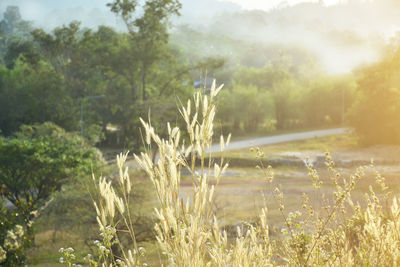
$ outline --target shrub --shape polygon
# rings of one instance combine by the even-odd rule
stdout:
[[[7,208],[3,200],[0,199],[0,264],[2,266],[17,266],[21,265],[25,263],[26,258],[24,254],[25,249],[30,245],[31,241],[27,235],[27,229],[18,219],[18,214],[15,210],[11,210]]]

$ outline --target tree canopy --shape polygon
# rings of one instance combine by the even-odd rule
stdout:
[[[2,187],[0,193],[1,197],[10,201],[15,207],[24,216],[26,220],[30,220],[30,212],[36,209],[55,191],[60,189],[62,185],[74,178],[76,182],[80,176],[90,174],[93,167],[100,163],[102,159],[101,153],[96,149],[92,147],[83,139],[75,134],[68,133],[59,127],[51,123],[45,123],[40,125],[22,126],[20,131],[16,133],[14,138],[6,139],[0,138],[0,183]]]
[[[397,47],[388,53],[385,59],[379,62],[363,68],[359,70],[359,78],[357,84],[357,100],[350,113],[351,122],[355,127],[362,140],[366,144],[400,144],[400,127],[398,122],[400,111],[400,47]]]

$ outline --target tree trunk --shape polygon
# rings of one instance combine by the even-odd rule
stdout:
[[[137,86],[133,77],[133,74],[132,77],[130,79],[130,83],[133,96],[134,99],[137,99]]]
[[[146,90],[146,65],[143,61],[142,66],[141,76],[142,90],[142,99],[143,101],[147,99]]]
[[[234,118],[233,128],[235,128],[232,130],[236,131],[239,131],[240,129],[240,120],[238,118]]]

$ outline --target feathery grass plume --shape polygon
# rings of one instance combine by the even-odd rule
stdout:
[[[160,208],[155,210],[158,220],[155,227],[158,243],[168,259],[168,264],[172,266],[245,266],[249,263],[253,262],[263,266],[270,264],[269,257],[264,257],[270,242],[259,243],[261,235],[266,239],[257,228],[251,226],[248,231],[238,236],[234,245],[228,240],[226,232],[220,229],[217,219],[212,209],[213,205],[215,187],[209,184],[212,167],[217,185],[222,174],[228,166],[221,157],[220,163],[213,163],[210,150],[213,137],[213,123],[216,111],[215,99],[222,87],[217,88],[214,80],[209,96],[204,96],[197,92],[194,96],[194,109],[193,111],[190,99],[186,106],[181,107],[179,111],[185,121],[189,138],[189,144],[185,150],[180,150],[180,129],[169,130],[169,136],[167,140],[163,140],[156,135],[151,125],[142,121],[146,134],[146,140],[151,139],[158,147],[160,155],[157,163],[153,163],[147,153],[143,153],[139,156],[135,155],[137,161],[147,173],[155,187],[160,204]],[[187,168],[193,176],[192,195],[191,199],[184,202],[180,197],[179,187],[181,178],[181,172],[182,168]],[[223,136],[220,140],[221,152],[230,143],[230,134],[225,143]],[[200,168],[196,172],[195,167],[195,161],[200,162]],[[263,231],[267,227],[263,216],[264,227]],[[186,160],[189,155],[191,160]]]
[[[186,123],[189,137],[189,145],[185,150],[181,150],[180,129],[176,128],[169,130],[169,136],[167,140],[163,140],[155,134],[151,125],[142,121],[146,135],[146,139],[151,139],[158,146],[159,158],[157,163],[152,162],[147,153],[142,153],[140,157],[135,155],[137,161],[147,173],[154,185],[161,208],[155,210],[158,220],[155,227],[158,243],[168,259],[169,265],[188,266],[206,266],[209,262],[209,251],[212,237],[210,222],[217,220],[212,217],[213,187],[209,187],[210,170],[206,165],[206,152],[211,146],[213,134],[213,122],[215,114],[215,97],[222,86],[217,89],[214,81],[209,98],[197,92],[194,97],[194,111],[193,113],[190,99],[185,107],[180,108],[180,112]],[[192,199],[184,203],[180,196],[181,168],[187,168],[194,177]],[[218,180],[225,166],[215,164],[215,175]],[[200,172],[195,171],[194,165],[198,157],[201,163]],[[191,155],[191,164],[187,160],[185,155]],[[199,116],[202,120],[198,121]]]
[[[125,165],[128,153],[117,155],[117,162],[119,177],[114,181],[109,178],[101,177],[97,180],[93,175],[93,180],[98,190],[98,195],[94,205],[97,215],[97,220],[101,239],[93,241],[97,249],[95,255],[88,254],[84,259],[90,266],[126,266],[130,267],[137,266],[147,266],[143,261],[144,249],[137,246],[132,217],[129,207],[129,196],[132,192],[132,186],[129,175],[128,169]],[[74,252],[72,248],[66,249],[61,248],[59,252],[61,253],[60,263],[64,263],[70,266],[76,266]],[[128,234],[132,242],[132,247],[126,247],[120,242],[119,234]],[[117,183],[117,190],[113,182]]]

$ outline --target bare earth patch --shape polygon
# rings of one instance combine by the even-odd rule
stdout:
[[[323,196],[330,198],[334,189],[331,183],[332,174],[328,171],[325,165],[325,148],[330,148],[332,158],[337,164],[337,169],[344,179],[354,173],[359,166],[368,166],[365,177],[360,180],[353,194],[355,200],[361,200],[371,184],[379,195],[379,186],[375,183],[376,172],[380,173],[385,179],[387,186],[397,195],[400,191],[400,146],[378,146],[363,148],[352,145],[345,145],[345,142],[339,142],[339,147],[335,145],[330,138],[325,146],[324,142],[328,139],[308,141],[304,144],[298,143],[267,146],[261,148],[265,153],[267,158],[272,158],[280,160],[296,160],[304,162],[304,166],[283,166],[274,168],[275,178],[271,184],[267,182],[261,171],[249,167],[230,169],[231,173],[226,174],[221,180],[216,191],[216,200],[215,209],[220,220],[228,225],[248,220],[253,220],[264,205],[268,206],[270,223],[275,226],[279,226],[282,221],[283,217],[278,208],[279,204],[273,196],[274,189],[278,187],[283,192],[285,199],[285,208],[284,213],[297,210],[301,210],[303,193],[307,193],[315,206],[320,206]],[[305,164],[308,157],[319,173],[324,185],[316,192],[312,186],[312,182],[308,175],[308,171]],[[190,198],[191,178],[188,177],[182,181],[181,196],[185,198]],[[255,155],[247,150],[229,152],[229,156],[239,155],[244,158],[251,158],[255,159]],[[280,148],[285,149],[290,147],[294,150],[279,151]],[[374,167],[370,167],[371,159],[373,159]],[[253,167],[257,165],[256,159]]]

